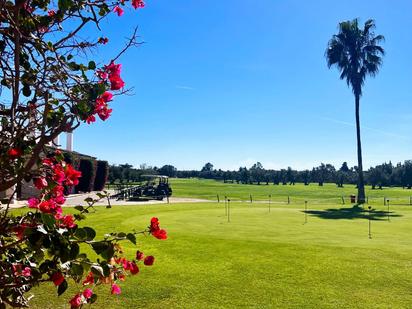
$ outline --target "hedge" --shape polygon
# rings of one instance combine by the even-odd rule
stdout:
[[[75,191],[76,193],[83,192],[89,192],[93,190],[97,167],[96,160],[89,158],[81,158],[80,161],[78,171],[79,169],[82,174],[82,175],[79,180],[79,184],[75,187]]]
[[[97,165],[96,174],[94,182],[94,191],[100,191],[104,190],[105,185],[108,179],[109,171],[109,165],[107,161],[97,160]]]

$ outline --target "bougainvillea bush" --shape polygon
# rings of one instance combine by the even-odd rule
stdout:
[[[124,281],[127,275],[139,274],[139,263],[150,267],[154,262],[154,257],[137,251],[134,257],[123,256],[119,242],[129,241],[136,245],[138,235],[150,234],[159,239],[167,239],[166,231],[160,228],[158,219],[153,217],[147,228],[128,232],[111,231],[101,239],[97,239],[95,230],[82,223],[98,199],[107,198],[106,192],[99,194],[97,199],[90,198],[86,199],[87,206],[77,206],[75,214],[65,214],[62,207],[65,202],[64,189],[78,185],[81,174],[70,163],[66,163],[61,152],[48,146],[61,132],[71,132],[83,123],[87,125],[96,122],[98,118],[105,122],[113,112],[109,104],[117,96],[127,92],[121,73],[120,58],[128,48],[138,45],[135,29],[123,49],[105,63],[99,64],[92,60],[93,51],[102,45],[110,44],[109,39],[101,35],[99,23],[110,14],[120,18],[128,7],[132,10],[144,8],[142,0],[122,1],[90,0],[17,0],[13,1],[0,1],[0,127],[0,191],[8,191],[9,203],[0,211],[0,308],[30,306],[26,296],[33,286],[46,282],[53,282],[59,295],[63,294],[71,283],[80,288],[75,295],[62,296],[62,301],[69,303],[73,309],[96,302],[95,285],[108,284],[108,293],[115,294],[121,293],[119,282]],[[24,181],[31,181],[39,193],[28,200],[29,212],[17,216],[10,212],[10,204],[16,192],[16,185]],[[92,260],[80,249],[87,245],[98,255],[98,259]],[[91,36],[90,27],[95,26],[95,38],[88,40],[83,39]],[[81,35],[87,26],[88,35]]]

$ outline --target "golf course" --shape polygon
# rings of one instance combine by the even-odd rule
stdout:
[[[116,296],[110,295],[110,286],[102,285],[96,288],[99,296],[95,305],[99,308],[232,308],[237,307],[268,308],[406,308],[412,301],[411,289],[412,283],[412,239],[410,233],[412,226],[412,206],[408,205],[410,191],[402,188],[385,188],[381,190],[367,190],[367,194],[376,198],[376,203],[370,202],[371,209],[357,207],[348,202],[344,205],[338,202],[341,195],[346,197],[356,189],[348,185],[341,189],[332,184],[305,186],[301,184],[290,186],[225,184],[219,181],[191,179],[171,179],[174,196],[180,197],[209,198],[209,202],[126,206],[115,206],[110,209],[96,206],[96,212],[89,214],[83,225],[97,227],[98,237],[110,232],[144,229],[152,216],[158,217],[162,225],[168,232],[168,239],[164,242],[144,235],[138,238],[137,246],[124,242],[124,254],[132,257],[137,249],[157,257],[152,267],[140,266],[140,273],[127,279],[130,284],[120,285],[123,294]],[[47,283],[46,287],[33,289],[32,308],[65,308],[52,283]],[[405,202],[387,206],[382,205],[383,196]],[[216,202],[216,194],[226,195],[234,200],[225,204],[224,199]],[[256,202],[250,203],[249,194],[260,197]],[[272,194],[271,204],[262,197]],[[289,205],[283,198],[291,195]],[[308,200],[305,212],[304,199]],[[336,202],[327,202],[334,197]]]

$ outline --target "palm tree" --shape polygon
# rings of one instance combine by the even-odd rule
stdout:
[[[333,36],[328,43],[328,47],[325,55],[327,59],[328,67],[336,66],[340,72],[340,79],[345,79],[349,87],[351,87],[355,97],[355,110],[357,139],[358,173],[358,203],[365,203],[364,179],[363,173],[360,129],[359,108],[360,98],[362,94],[362,90],[367,74],[373,77],[377,74],[382,63],[382,57],[384,54],[384,49],[378,44],[385,39],[383,35],[374,35],[375,21],[371,20],[366,21],[362,30],[358,26],[358,19],[339,23],[339,33]]]

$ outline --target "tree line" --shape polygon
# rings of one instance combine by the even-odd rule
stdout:
[[[199,170],[179,170],[172,165],[165,165],[159,168],[143,164],[136,168],[129,164],[110,165],[109,172],[109,181],[112,183],[123,183],[138,182],[144,179],[143,175],[165,175],[170,177],[185,178],[195,178],[212,179],[220,181],[242,184],[272,185],[294,185],[301,182],[305,185],[315,184],[322,187],[324,183],[335,183],[338,187],[342,187],[346,184],[357,184],[358,178],[358,174],[357,167],[351,167],[345,162],[338,168],[330,164],[321,163],[319,166],[304,170],[296,170],[290,167],[278,170],[270,169],[265,169],[260,162],[255,163],[251,168],[241,167],[237,170],[230,171],[230,170],[215,169],[212,163],[208,162]],[[390,162],[381,164],[371,168],[364,172],[365,176],[365,183],[369,185],[374,189],[382,189],[383,187],[396,186],[411,189],[412,185],[412,161],[408,160],[394,165]]]

